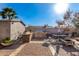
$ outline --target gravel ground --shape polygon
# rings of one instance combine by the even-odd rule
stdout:
[[[57,51],[58,56],[79,56],[79,51],[74,48],[71,46],[60,46],[58,49],[58,45],[56,49],[56,46],[53,46],[55,50],[56,51]]]
[[[60,56],[79,56],[79,51],[72,47],[65,47],[65,46],[62,48],[60,48],[59,53]]]

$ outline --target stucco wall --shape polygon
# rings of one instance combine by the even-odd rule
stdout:
[[[7,37],[10,37],[10,22],[8,22],[0,21],[0,40],[1,40]]]
[[[12,40],[16,40],[19,35],[22,35],[25,30],[25,26],[20,22],[11,22],[11,24],[10,22],[11,26],[10,30],[11,28],[10,36]]]
[[[13,39],[16,40],[19,35],[22,35],[25,30],[25,28],[24,24],[23,24],[19,21],[13,21],[9,20],[11,21],[7,20],[0,20],[0,40],[5,39],[3,38],[10,37],[13,41]]]

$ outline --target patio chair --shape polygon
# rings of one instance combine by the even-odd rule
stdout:
[[[63,45],[68,46],[73,46],[73,40],[72,42],[71,38],[67,37],[63,39],[61,39]]]

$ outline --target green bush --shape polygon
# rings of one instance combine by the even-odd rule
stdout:
[[[2,40],[4,41],[1,42],[6,43],[7,43],[11,41],[9,37],[6,38]]]
[[[1,44],[6,46],[9,45],[13,44],[13,40],[12,40],[8,37],[6,37],[6,38],[2,40]]]

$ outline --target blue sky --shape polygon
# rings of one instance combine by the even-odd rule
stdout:
[[[56,25],[56,21],[59,20],[61,20],[63,16],[63,14],[59,15],[55,13],[54,8],[55,3],[51,4],[53,3],[4,3],[0,4],[0,10],[1,12],[2,8],[6,7],[10,7],[14,9],[16,12],[19,18],[27,25],[27,24],[31,25],[38,26],[42,25],[47,24],[51,26],[55,26]],[[79,4],[75,3],[76,4],[69,4],[69,8],[73,11],[76,12],[74,11],[79,11]]]

